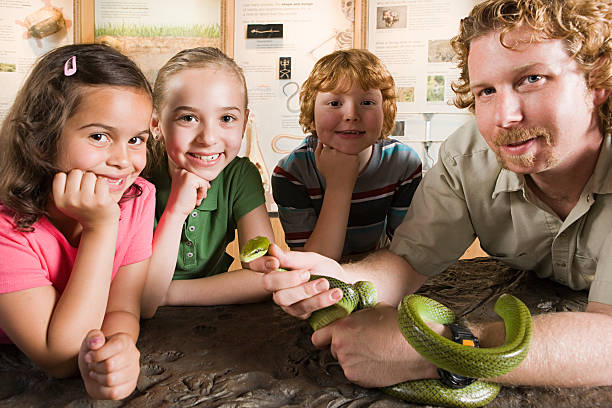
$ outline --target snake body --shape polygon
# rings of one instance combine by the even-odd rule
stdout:
[[[453,323],[456,319],[455,315],[449,308],[427,297],[412,294],[404,297],[398,309],[398,321],[402,334],[415,350],[438,367],[460,375],[476,378],[489,378],[506,374],[518,366],[527,355],[532,333],[531,315],[527,307],[517,298],[508,294],[501,295],[495,305],[495,312],[505,321],[506,337],[503,345],[491,348],[477,348],[461,345],[436,333],[428,327],[425,321],[432,321],[442,324]],[[457,389],[448,387],[436,379],[408,381],[381,389],[388,394],[412,402],[425,404],[467,408],[480,407],[492,401],[500,391],[501,385],[484,381],[477,381],[463,388]],[[376,304],[376,290],[372,283],[365,281],[349,284],[330,277],[312,275],[311,280],[322,278],[327,279],[331,288],[340,288],[343,292],[343,298],[337,303],[329,307],[314,312],[309,319],[310,326],[316,330],[352,313],[356,309],[372,307]],[[268,239],[258,236],[256,243],[248,242],[257,249],[249,251],[257,254],[254,259],[265,254],[269,245]]]

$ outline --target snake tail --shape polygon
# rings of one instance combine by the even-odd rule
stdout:
[[[359,303],[360,297],[358,292],[352,285],[331,277],[315,275],[311,275],[310,281],[318,279],[325,278],[329,283],[329,289],[338,288],[342,290],[343,295],[342,299],[335,304],[326,308],[314,311],[308,320],[311,326],[315,331],[333,322],[334,321],[347,316],[353,312],[357,307]]]
[[[402,300],[399,310],[398,319],[402,333],[411,346],[424,357],[437,366],[457,374],[477,378],[487,378],[499,376],[508,373],[519,365],[527,355],[532,331],[530,314],[528,308],[514,296],[506,294],[501,296],[496,302],[495,309],[506,324],[506,337],[505,342],[502,346],[490,348],[477,348],[461,345],[436,333],[425,324],[423,318],[443,324],[447,324],[454,321],[454,314],[445,306],[431,299],[417,295],[408,295]]]
[[[498,384],[479,381],[473,383],[462,389],[455,389],[445,386],[439,380],[420,380],[404,382],[392,386],[381,388],[384,392],[392,396],[408,401],[421,404],[433,404],[447,407],[468,408],[481,407],[491,402],[497,395],[502,387]]]

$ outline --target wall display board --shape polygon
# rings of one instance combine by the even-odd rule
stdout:
[[[153,82],[157,72],[166,61],[177,52],[183,49],[201,46],[213,46],[221,49],[221,8],[222,0],[181,0],[180,3],[155,0],[95,0],[95,41],[105,43],[118,49],[133,59],[143,71],[149,80]]]
[[[398,112],[393,136],[416,148],[423,160],[425,169],[431,166],[437,154],[429,150],[438,148],[431,143],[441,141],[468,118],[469,114],[454,107],[451,102],[454,95],[450,85],[458,76],[454,54],[449,41],[458,31],[460,19],[468,15],[477,0],[369,0],[367,16],[367,48],[382,60],[394,76],[398,91]],[[432,123],[439,125],[432,128]]]
[[[234,0],[233,55],[236,61],[243,69],[246,76],[251,113],[241,154],[249,157],[260,169],[267,196],[268,209],[274,211],[275,207],[271,199],[270,175],[279,159],[295,148],[305,136],[298,123],[299,111],[299,90],[317,59],[338,49],[352,48],[355,16],[355,2],[351,0]]]
[[[0,87],[2,91],[0,95],[0,121],[4,119],[13,102],[15,96],[37,58],[56,47],[73,43],[75,39],[75,14],[72,0],[0,0]]]

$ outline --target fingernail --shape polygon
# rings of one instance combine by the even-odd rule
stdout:
[[[101,343],[101,339],[99,336],[95,336],[89,340],[90,348],[91,346],[95,346]]]
[[[92,358],[91,354],[87,353],[88,354],[85,354],[84,358],[85,362],[89,364],[90,363],[92,362]]]
[[[300,278],[305,281],[307,281],[310,277],[310,273],[308,271],[304,271],[300,274]],[[318,288],[318,285],[317,286]]]
[[[339,300],[341,299],[343,295],[342,296],[342,291],[339,289],[332,291],[331,296],[332,299],[335,300]]]
[[[315,286],[317,291],[320,292],[321,292],[327,289],[326,286],[325,280],[321,280],[317,282]]]
[[[266,262],[265,265],[266,269],[273,269],[274,267],[274,262],[270,261]]]

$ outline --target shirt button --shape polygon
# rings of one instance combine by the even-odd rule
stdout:
[[[194,211],[195,212],[191,213],[192,218],[193,217],[197,217],[198,215],[198,213]]]
[[[186,246],[191,247],[193,246],[193,242],[189,241],[187,243],[186,241]]]
[[[558,262],[556,265],[559,267],[564,268],[566,267],[566,263],[564,262]]]
[[[196,227],[194,226],[190,226],[189,225],[188,230],[191,232],[195,231]]]
[[[192,256],[193,258],[194,254],[190,252],[188,254],[187,252],[187,257],[191,258]]]

